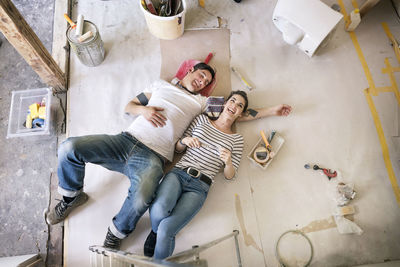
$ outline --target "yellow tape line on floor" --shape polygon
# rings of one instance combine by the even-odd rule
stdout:
[[[394,69],[391,65],[388,59],[389,58],[385,58],[385,63],[387,67],[387,68],[382,69],[382,73],[387,73],[391,82],[391,92],[393,92],[397,100],[399,107],[400,105],[400,95],[399,91],[394,75]]]
[[[383,157],[388,174],[398,205],[400,206],[400,189],[398,185],[397,180],[394,173],[393,167],[391,162],[388,148],[381,123],[370,92],[372,90],[376,90],[374,82],[371,74],[360,46],[358,42],[357,38],[354,32],[348,32],[355,48],[365,73],[370,88],[363,90],[372,115],[376,128],[380,142],[382,150]],[[340,5],[342,13],[344,16],[346,21],[349,19],[342,0],[338,0],[338,4]]]
[[[395,95],[399,106],[400,106],[400,93],[394,76],[394,72],[399,72],[400,68],[392,67],[390,63],[388,58],[385,58],[385,63],[387,67],[382,69],[382,73],[387,74],[388,74],[391,81],[392,87],[392,91]],[[388,23],[382,23],[382,26],[385,32],[389,39],[392,43],[395,54],[398,61],[400,64],[400,50],[397,42],[394,38],[387,24]]]
[[[396,40],[393,36],[387,24],[388,23],[383,22],[382,25],[383,28],[385,32],[389,39],[392,43],[395,54],[398,61],[400,64],[400,50],[398,46],[398,44]]]
[[[375,124],[379,139],[381,144],[383,157],[392,187],[398,203],[400,206],[400,189],[397,182],[390,158],[389,153],[388,147],[386,141],[381,123],[379,118],[378,113],[373,102],[371,94],[369,93],[369,89],[365,89],[364,92],[366,98],[371,111],[372,116]]]

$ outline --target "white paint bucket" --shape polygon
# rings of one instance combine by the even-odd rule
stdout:
[[[141,9],[144,14],[148,28],[151,34],[160,39],[170,40],[175,39],[179,37],[183,34],[184,30],[184,25],[186,9],[186,4],[185,0],[180,0],[182,1],[183,9],[180,13],[174,16],[165,17],[154,15],[144,8],[141,3],[141,0],[138,0]]]

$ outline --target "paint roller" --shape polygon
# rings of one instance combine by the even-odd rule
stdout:
[[[75,29],[76,28],[76,24],[71,20],[67,14],[64,14],[64,17],[70,25],[72,29]]]

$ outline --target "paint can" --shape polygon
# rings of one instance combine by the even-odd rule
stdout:
[[[182,35],[184,31],[184,25],[186,9],[187,8],[185,0],[181,0],[182,2],[183,8],[181,12],[173,16],[166,16],[168,17],[158,16],[153,14],[147,10],[142,6],[141,0],[137,0],[143,13],[149,30],[151,34],[160,39],[171,40],[176,39]]]
[[[76,28],[74,29],[68,27],[66,34],[68,40],[71,48],[77,56],[81,63],[87,66],[92,67],[96,66],[102,63],[104,59],[105,52],[103,43],[99,32],[95,24],[85,19],[83,27],[83,33],[92,32],[91,37],[81,42],[79,42],[78,38],[75,34]]]

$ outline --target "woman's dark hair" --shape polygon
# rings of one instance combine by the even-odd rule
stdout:
[[[213,68],[207,64],[202,62],[200,63],[199,63],[195,65],[194,64],[193,70],[195,71],[199,69],[204,70],[208,70],[211,74],[212,78],[210,82],[211,83],[215,76],[215,72]]]
[[[232,91],[228,97],[227,100],[228,102],[230,98],[235,95],[239,95],[243,97],[245,101],[245,104],[243,109],[243,113],[247,111],[248,105],[248,100],[247,93],[243,91],[239,90],[235,91]]]

